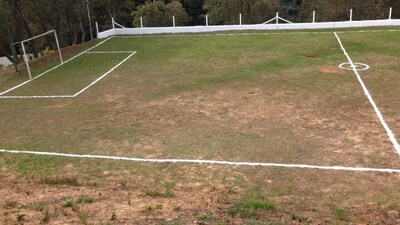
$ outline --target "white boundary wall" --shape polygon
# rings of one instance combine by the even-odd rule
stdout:
[[[111,36],[126,35],[135,35],[158,34],[166,34],[189,33],[202,33],[224,31],[234,31],[257,30],[293,30],[316,29],[331,29],[346,28],[369,27],[392,26],[400,26],[400,19],[386,19],[384,20],[376,20],[354,21],[332,22],[306,23],[280,24],[267,24],[245,25],[230,25],[208,26],[192,26],[170,27],[162,27],[140,28],[115,28],[102,32],[98,32],[98,38],[106,38]]]

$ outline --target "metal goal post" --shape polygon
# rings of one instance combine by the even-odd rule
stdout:
[[[23,57],[28,71],[30,81],[31,79],[32,81],[32,75],[29,64],[29,59],[25,49],[25,43],[33,40],[43,36],[48,35],[54,34],[55,39],[58,52],[60,59],[60,64],[63,64],[63,60],[62,55],[60,48],[57,34],[55,30],[51,30],[44,33],[33,37],[22,41],[20,42],[22,49],[23,53]]]

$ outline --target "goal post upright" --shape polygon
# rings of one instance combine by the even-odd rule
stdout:
[[[25,63],[27,67],[28,72],[30,80],[32,80],[32,77],[30,67],[28,61],[30,59],[28,59],[24,45],[24,41],[22,41],[21,44],[24,56],[23,55]]]
[[[30,38],[22,41],[20,43],[23,51],[23,55],[25,63],[26,64],[29,76],[30,81],[31,80],[33,79],[29,64],[29,58],[26,52],[25,45],[26,42],[31,41],[35,39],[49,34],[54,33],[55,40],[59,57],[60,57],[60,64],[64,64],[58,38],[57,34],[55,30],[51,30],[44,33]]]
[[[54,32],[56,42],[58,50],[61,63],[62,64],[63,64],[63,60],[60,47],[59,44],[58,38],[57,34],[55,30],[53,30]]]

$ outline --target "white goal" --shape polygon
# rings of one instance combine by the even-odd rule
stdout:
[[[29,63],[30,59],[30,57],[35,51],[35,54],[42,53],[44,49],[42,49],[44,45],[43,42],[44,44],[43,38],[45,38],[50,39],[54,34],[54,40],[55,44],[54,48],[58,53],[60,60],[60,64],[63,64],[63,60],[60,48],[58,39],[57,34],[55,30],[51,30],[44,33],[28,39],[24,40],[20,42],[24,60],[26,65],[29,76],[30,81],[31,80],[33,79],[32,74]],[[50,42],[46,44],[50,45]],[[39,48],[40,49],[35,49],[35,48]],[[49,41],[52,42],[53,40]],[[42,44],[37,44],[40,43]],[[49,47],[51,46],[46,46]]]

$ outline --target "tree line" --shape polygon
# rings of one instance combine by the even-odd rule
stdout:
[[[226,25],[239,23],[239,16],[241,12],[244,24],[255,24],[264,22],[275,16],[275,12],[279,12],[281,17],[294,22],[308,22],[312,20],[312,11],[316,9],[318,22],[349,20],[349,9],[353,9],[353,20],[376,19],[388,18],[389,8],[393,6],[393,18],[400,18],[400,0],[266,0],[67,0],[34,0],[0,0],[0,56],[6,56],[11,58],[11,51],[9,43],[23,40],[52,29],[57,31],[61,46],[75,45],[90,40],[95,33],[94,21],[98,22],[100,30],[109,29],[111,25],[111,16],[120,24],[126,27],[138,27],[142,24],[147,27],[172,26],[172,16],[176,17],[176,25],[205,25],[205,15],[208,15],[210,25]],[[88,10],[91,16],[91,24],[88,18]],[[92,27],[92,35],[88,29]]]

